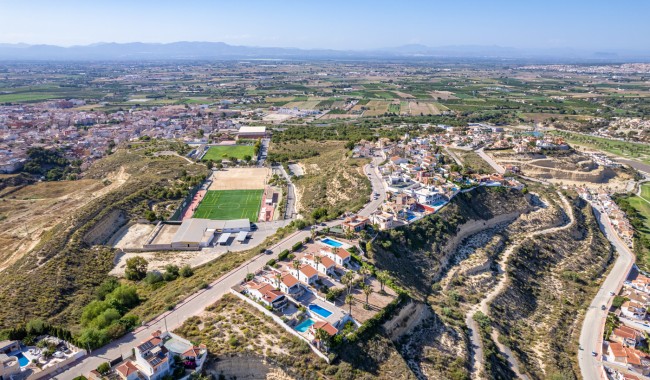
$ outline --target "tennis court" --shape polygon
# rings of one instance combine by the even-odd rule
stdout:
[[[228,220],[248,218],[252,222],[257,222],[262,200],[263,190],[208,190],[203,199],[194,213],[192,218],[199,218],[217,220]]]

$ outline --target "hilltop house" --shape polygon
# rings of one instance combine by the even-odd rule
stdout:
[[[283,292],[274,288],[271,284],[265,283],[259,283],[255,281],[249,281],[244,285],[251,298],[256,300],[268,307],[270,307],[276,310],[282,310],[286,306],[287,300]]]
[[[321,253],[322,253],[334,261],[337,265],[342,266],[348,265],[350,261],[351,255],[347,250],[340,248],[321,247]]]
[[[640,343],[643,338],[642,334],[638,331],[630,327],[622,325],[614,329],[610,335],[609,340],[613,342],[618,343],[631,347],[636,347]]]
[[[298,271],[299,278],[298,276],[298,279],[302,282],[311,285],[317,281],[318,279],[318,274],[316,270],[312,266],[308,264],[303,264]]]
[[[368,218],[356,215],[348,216],[341,225],[344,230],[359,232],[364,229],[367,225],[369,220]]]
[[[626,347],[619,343],[610,343],[607,351],[609,360],[622,365],[631,367],[645,376],[650,373],[650,356],[637,349]]]

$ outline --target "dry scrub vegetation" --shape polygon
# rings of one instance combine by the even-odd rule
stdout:
[[[316,209],[324,208],[324,212],[330,217],[335,217],[346,211],[355,211],[363,207],[370,197],[371,189],[371,184],[364,174],[363,168],[370,160],[361,158],[351,158],[344,142],[336,141],[330,141],[320,142],[311,140],[274,143],[270,146],[273,154],[295,157],[305,170],[305,175],[292,179],[298,191],[298,211],[305,216],[311,216]],[[310,152],[310,157],[302,158],[308,155],[304,152]]]

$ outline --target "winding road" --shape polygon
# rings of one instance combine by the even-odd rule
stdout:
[[[489,304],[506,288],[508,281],[508,277],[507,273],[504,269],[513,252],[527,239],[541,235],[553,233],[564,230],[571,227],[575,222],[573,210],[568,201],[561,193],[557,192],[567,210],[569,210],[569,222],[561,226],[550,227],[545,229],[524,234],[520,236],[516,236],[511,240],[519,242],[517,244],[511,245],[506,249],[498,263],[498,271],[501,277],[496,286],[485,296],[481,302],[470,309],[466,314],[465,322],[469,329],[470,333],[470,341],[473,347],[472,364],[472,378],[478,379],[482,369],[484,368],[483,357],[483,348],[478,326],[477,322],[473,318],[477,311],[481,311],[484,315],[489,315]],[[502,354],[504,354],[510,364],[511,368],[518,378],[525,379],[529,378],[519,370],[519,364],[509,349],[498,341],[497,330],[493,329],[492,334],[492,338]]]

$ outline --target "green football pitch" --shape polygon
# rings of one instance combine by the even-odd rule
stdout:
[[[252,222],[257,222],[262,201],[263,190],[209,190],[193,214],[193,218],[199,218],[217,220],[228,220],[248,218]]]
[[[216,160],[227,159],[230,157],[234,157],[241,160],[246,156],[254,157],[254,147],[250,145],[234,145],[230,146],[214,146],[210,147],[206,153],[203,158],[204,161],[211,160]]]

